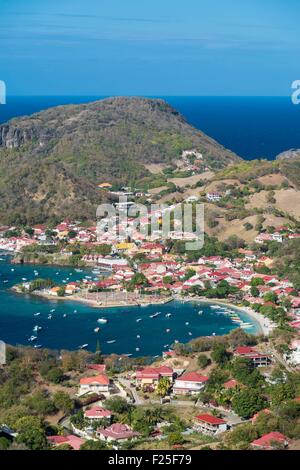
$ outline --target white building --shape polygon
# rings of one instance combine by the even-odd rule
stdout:
[[[208,377],[199,374],[195,372],[189,372],[191,373],[186,373],[176,379],[173,388],[173,393],[177,395],[185,395],[185,394],[189,395],[198,394],[204,387],[208,379]]]

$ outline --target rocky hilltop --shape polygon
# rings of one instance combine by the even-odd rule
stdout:
[[[183,117],[163,100],[138,98],[112,98],[85,104],[54,107],[27,117],[13,119],[0,126],[0,196],[1,200],[0,219],[1,223],[30,223],[43,221],[53,216],[60,217],[94,218],[96,205],[101,201],[97,185],[103,181],[119,184],[138,181],[150,175],[148,166],[152,164],[171,165],[181,157],[184,150],[194,149],[202,155],[203,166],[208,170],[219,170],[239,161],[239,157],[187,123]]]

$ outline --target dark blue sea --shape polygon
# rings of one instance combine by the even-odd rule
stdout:
[[[10,288],[25,279],[29,281],[36,278],[34,271],[38,270],[38,277],[53,279],[59,285],[64,281],[79,280],[86,276],[95,276],[90,270],[86,269],[81,273],[76,272],[74,268],[64,267],[21,265],[11,265],[10,257],[0,252],[0,339],[9,344],[18,345],[34,345],[27,339],[32,335],[38,336],[36,343],[51,349],[63,349],[76,350],[80,345],[88,344],[88,350],[95,351],[98,338],[103,353],[118,353],[131,354],[135,356],[153,356],[161,354],[163,350],[168,350],[174,341],[187,342],[193,338],[215,334],[222,335],[227,333],[238,326],[229,315],[224,314],[212,308],[207,303],[177,302],[157,306],[113,308],[108,309],[94,308],[79,302],[67,300],[48,300],[32,295],[15,294]],[[251,324],[247,332],[255,334],[260,331],[260,326],[245,313],[234,309],[243,321]],[[109,322],[105,324],[98,324],[97,319],[105,317]],[[34,333],[33,329],[36,324],[42,328],[39,333]],[[94,329],[99,326],[102,330],[95,334]],[[155,312],[161,312],[158,316],[151,318]],[[47,318],[53,309],[52,318]],[[167,313],[171,313],[171,317],[166,317]]]
[[[300,106],[293,105],[289,97],[163,97],[171,105],[184,115],[187,120],[196,127],[215,139],[223,145],[245,159],[252,159],[261,158],[274,159],[280,152],[294,148],[300,148]],[[0,124],[13,117],[30,114],[53,106],[74,103],[82,103],[103,98],[95,96],[91,97],[7,97],[7,105],[0,105]]]

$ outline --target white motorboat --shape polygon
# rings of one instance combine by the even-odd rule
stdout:
[[[88,344],[84,344],[82,345],[81,345],[77,348],[80,349],[84,349],[88,347]]]
[[[42,330],[42,327],[37,325],[36,324],[33,328],[33,331],[37,332]]]
[[[101,324],[105,324],[109,321],[108,320],[104,318],[100,318],[96,321]]]
[[[108,339],[107,344],[112,344],[116,342],[116,340],[109,340]]]
[[[98,333],[100,331],[100,327],[96,327],[94,330],[95,333]]]
[[[28,337],[28,341],[32,342],[36,340],[37,340],[37,336],[32,335],[32,337],[31,335],[29,339]]]

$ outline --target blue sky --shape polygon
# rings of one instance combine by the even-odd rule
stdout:
[[[238,95],[289,95],[292,81],[300,78],[299,54],[300,50],[299,31],[300,4],[297,0],[0,0],[0,79],[5,80],[9,95]]]

